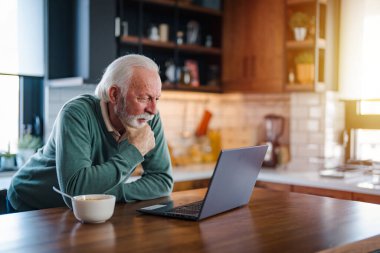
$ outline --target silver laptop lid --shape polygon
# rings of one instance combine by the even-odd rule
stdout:
[[[199,218],[201,219],[232,209],[247,204],[253,191],[254,186],[263,163],[264,157],[268,147],[266,146],[257,146],[253,147],[225,150],[221,151],[220,155],[205,198]]]

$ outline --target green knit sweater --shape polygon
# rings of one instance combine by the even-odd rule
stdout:
[[[73,99],[63,106],[54,124],[52,132],[45,146],[38,151],[16,174],[13,178],[8,193],[8,197],[14,209],[21,211],[54,207],[64,206],[65,202],[71,208],[71,200],[62,197],[52,190],[52,186],[59,186],[61,190],[71,195],[103,193],[112,194],[116,196],[117,201],[126,202],[130,201],[151,199],[169,195],[172,189],[173,183],[169,153],[165,139],[159,113],[149,123],[154,133],[156,147],[143,157],[136,147],[126,141],[118,143],[108,131],[101,113],[100,100],[92,95],[84,95]],[[144,172],[142,176],[137,182],[123,183],[141,162]]]

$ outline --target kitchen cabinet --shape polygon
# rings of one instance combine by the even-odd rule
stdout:
[[[316,187],[306,186],[294,185],[278,183],[260,181],[260,180],[256,182],[256,187],[258,187],[277,191],[294,192],[307,194],[334,198],[348,200],[352,200],[366,202],[371,203],[380,204],[380,195],[376,195],[370,194],[347,191],[328,189]]]
[[[210,179],[199,179],[197,180],[193,180],[176,182],[174,183],[173,192],[180,191],[195,189],[203,188],[207,188],[209,184]]]
[[[78,0],[74,1],[60,0],[49,0],[47,9],[48,11],[47,48],[48,62],[47,67],[48,79],[56,79],[70,77],[79,77],[83,79],[85,83],[97,83],[100,79],[105,67],[116,58],[115,26],[116,6],[116,0]]]
[[[338,53],[339,31],[338,27],[339,21],[339,0],[286,0],[286,6],[285,31],[286,35],[285,50],[286,58],[285,63],[286,81],[285,90],[293,92],[301,91],[318,92],[328,90],[337,90],[337,79]],[[299,22],[304,23],[305,37],[297,35],[295,30],[292,26]]]
[[[298,186],[294,185],[293,188],[293,192],[296,192],[301,193],[328,197],[340,199],[351,200],[352,198],[352,193],[350,192],[335,190],[327,189],[323,189],[314,187],[304,186]]]
[[[155,60],[160,67],[160,72],[164,90],[181,90],[211,92],[221,92],[221,39],[223,12],[217,8],[213,9],[199,5],[194,1],[157,0],[118,0],[118,25],[115,30],[119,31],[117,38],[117,55],[123,55],[130,53],[136,53],[143,54]]]
[[[257,181],[255,186],[257,187],[274,190],[280,191],[291,192],[292,190],[292,185],[276,183],[267,182],[261,181]]]
[[[378,204],[380,204],[380,196],[368,194],[360,193],[353,193],[352,196],[352,200],[366,202]]]
[[[224,5],[223,34],[223,90],[227,92],[256,92],[265,93],[282,92],[285,79],[284,62],[284,54],[285,28],[283,23],[285,18],[284,2],[281,0],[225,0]]]
[[[326,41],[325,31],[326,17],[326,0],[286,0],[286,18],[285,23],[287,28],[286,31],[286,72],[288,76],[286,87],[287,91],[305,91],[324,90],[324,69],[325,67],[324,60]],[[295,29],[304,29],[306,36],[301,36],[301,38],[296,38],[296,33]],[[302,27],[292,28],[290,24],[294,19],[296,23],[304,23]]]

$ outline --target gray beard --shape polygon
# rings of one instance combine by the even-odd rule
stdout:
[[[126,102],[124,98],[120,98],[117,105],[115,109],[115,113],[124,126],[129,126],[133,128],[141,128],[146,124],[144,123],[142,124],[138,122],[138,119],[144,119],[147,121],[152,120],[154,116],[147,113],[146,113],[139,115],[129,115],[126,111]]]

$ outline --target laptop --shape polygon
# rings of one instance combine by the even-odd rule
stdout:
[[[265,156],[268,146],[263,146],[258,146],[235,149],[222,150],[220,153],[204,199],[203,200],[175,207],[172,201],[153,205],[141,208],[136,211],[147,214],[156,215],[189,220],[201,220],[214,215],[248,204]]]

